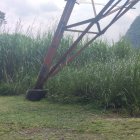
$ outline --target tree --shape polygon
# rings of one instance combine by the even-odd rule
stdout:
[[[140,16],[138,16],[131,25],[127,32],[125,36],[126,38],[127,39],[128,39],[133,46],[134,47],[140,47]]]
[[[5,17],[5,13],[0,11],[0,27],[1,25],[6,23]]]

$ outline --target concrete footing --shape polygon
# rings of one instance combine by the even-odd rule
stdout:
[[[27,91],[26,94],[26,99],[30,101],[39,101],[44,98],[46,97],[47,91],[48,90],[38,89],[31,89]]]

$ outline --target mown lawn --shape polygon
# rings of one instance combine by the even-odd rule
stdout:
[[[124,117],[120,115],[107,112],[106,113],[102,110],[93,109],[90,105],[71,105],[57,104],[51,103],[45,100],[38,102],[31,102],[27,101],[21,96],[16,96],[12,97],[0,97],[0,140],[140,140],[140,118],[134,118]]]

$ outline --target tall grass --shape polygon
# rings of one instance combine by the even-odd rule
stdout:
[[[83,52],[73,63],[66,67],[56,76],[50,79],[46,86],[49,90],[49,99],[54,101],[69,102],[78,102],[95,103],[105,108],[124,108],[130,111],[131,114],[139,114],[140,110],[140,50],[136,49],[132,49],[130,45],[123,39],[118,42],[111,45],[102,41],[97,41],[90,45],[90,47]],[[51,41],[52,37],[52,32],[48,32],[48,33],[34,37],[27,36],[22,34],[18,33],[11,34],[5,33],[0,34],[0,95],[10,95],[23,94],[26,90],[34,85],[37,75],[47,49]],[[67,36],[62,39],[61,44],[56,57],[55,61],[57,60],[73,41],[72,37]],[[82,40],[78,48],[82,47],[86,42]]]

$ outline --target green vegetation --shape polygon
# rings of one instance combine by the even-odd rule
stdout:
[[[131,48],[131,46],[126,41],[122,39],[118,43],[111,45],[105,42],[101,41],[97,41],[90,45],[90,47],[76,59],[73,63],[66,67],[56,76],[50,79],[46,86],[47,89],[49,89],[48,98],[49,100],[57,102],[70,103],[87,103],[85,104],[93,103],[97,105],[98,107],[107,109],[110,108],[114,108],[116,109],[121,108],[126,110],[133,116],[138,116],[140,113],[140,60],[140,50]],[[45,47],[49,46],[52,36],[52,31],[42,35],[39,34],[35,37],[26,36],[21,34],[17,33],[12,34],[4,33],[0,35],[0,95],[15,95],[24,94],[28,88],[32,88],[34,84],[40,67],[47,48]],[[73,40],[72,37],[66,36],[63,40],[62,38],[61,46],[56,57],[55,62],[59,58]],[[78,48],[82,47],[87,41],[81,41]]]
[[[140,136],[140,119],[128,118],[124,116],[120,116],[116,114],[105,112],[102,110],[97,110],[91,105],[66,105],[55,103],[51,103],[46,100],[39,102],[30,102],[26,100],[21,96],[17,96],[13,97],[0,97],[0,140],[8,140],[6,139],[15,140],[46,140],[44,139],[53,140],[59,140],[63,139],[70,140],[95,140],[93,139],[100,140],[139,140]]]
[[[0,26],[2,26],[2,24],[6,23],[5,16],[5,12],[4,14],[1,10],[0,13]]]
[[[140,16],[138,16],[131,25],[129,29],[126,34],[126,37],[134,47],[140,47]]]

